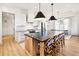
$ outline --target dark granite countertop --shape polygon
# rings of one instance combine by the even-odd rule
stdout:
[[[28,36],[35,39],[39,41],[45,41],[49,38],[55,35],[57,35],[61,33],[63,33],[63,31],[47,31],[46,34],[45,32],[43,36],[41,36],[40,32],[30,33],[26,33],[23,35]]]

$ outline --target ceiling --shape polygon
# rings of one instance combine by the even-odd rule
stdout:
[[[0,6],[5,6],[14,8],[25,9],[38,8],[38,3],[0,3]],[[56,7],[56,9],[58,9],[69,8],[70,10],[70,7],[73,7],[74,10],[75,8],[78,9],[79,9],[78,7],[79,5],[79,3],[56,3],[55,2],[54,7]],[[51,6],[50,3],[41,3],[41,9],[43,7],[49,9],[46,7],[50,7]]]

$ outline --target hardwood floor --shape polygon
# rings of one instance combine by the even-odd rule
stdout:
[[[26,56],[30,55],[27,50],[26,50],[19,45],[21,44],[18,44],[18,43],[14,41],[12,37],[3,37],[3,45],[0,45],[0,56]],[[70,39],[66,39],[65,42],[66,43],[64,48],[62,49],[61,50],[59,55],[57,56],[79,56],[79,37],[72,36]]]
[[[79,37],[73,36],[69,39],[65,40],[65,46],[62,50],[61,48],[61,53],[58,55],[63,56],[79,56]]]
[[[31,55],[27,52],[29,51],[27,51],[21,47],[18,43],[14,41],[12,37],[8,36],[7,37],[3,37],[3,45],[0,45],[0,56],[26,56]]]

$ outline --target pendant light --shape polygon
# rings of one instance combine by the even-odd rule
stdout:
[[[53,3],[51,4],[52,10],[52,15],[49,20],[56,20],[56,19],[53,15]]]
[[[39,11],[35,17],[36,18],[45,18],[44,14],[40,11],[40,2],[39,4]]]

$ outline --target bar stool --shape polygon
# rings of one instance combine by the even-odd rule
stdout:
[[[60,40],[60,45],[62,48],[65,44],[64,33],[59,34],[58,36]]]
[[[45,46],[45,55],[50,55],[54,56],[57,55],[59,48],[58,50],[59,44],[60,43],[55,41],[57,37],[58,36],[54,36],[50,38],[46,41]]]
[[[55,49],[55,53],[57,56],[60,52],[60,40],[58,34],[56,40],[55,38],[55,43],[54,43],[56,48]]]

